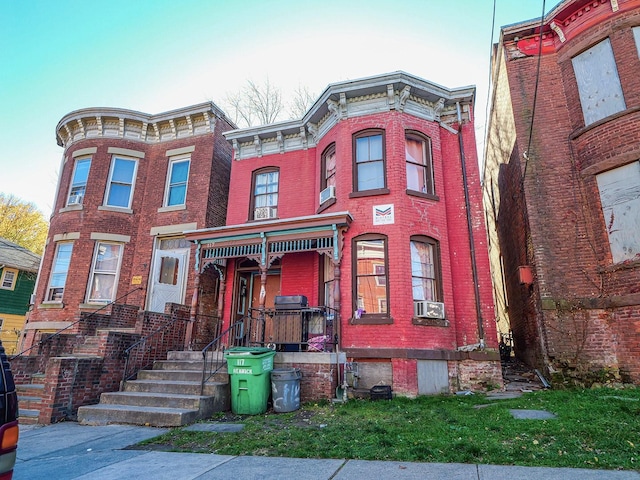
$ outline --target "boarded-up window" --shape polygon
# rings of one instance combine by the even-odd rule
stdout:
[[[640,59],[640,27],[635,27],[632,29],[636,45],[637,49],[638,56]]]
[[[626,108],[612,48],[608,38],[599,43],[572,59],[573,66],[578,86],[580,99],[586,126]]]
[[[636,162],[599,174],[597,180],[603,212],[613,260],[616,263],[634,258],[640,255],[640,205],[640,162]]]

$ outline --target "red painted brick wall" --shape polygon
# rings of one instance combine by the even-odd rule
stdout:
[[[344,348],[355,347],[447,349],[479,342],[465,205],[458,136],[441,127],[435,122],[422,120],[395,110],[378,114],[342,120],[326,134],[315,148],[234,161],[231,176],[230,196],[227,220],[230,225],[247,223],[249,212],[252,172],[268,166],[280,167],[278,218],[286,218],[314,214],[318,207],[321,154],[330,143],[336,142],[337,167],[336,203],[322,213],[349,211],[354,220],[344,238],[344,248],[341,264],[342,344]],[[351,268],[351,239],[365,233],[381,233],[388,237],[390,297],[389,302],[393,325],[352,325]],[[410,258],[410,237],[418,234],[431,236],[440,242],[443,291],[450,327],[430,327],[412,324],[413,309]],[[473,125],[464,125],[463,134],[479,275],[481,307],[486,340],[489,347],[497,347],[494,317]],[[385,129],[387,182],[390,194],[349,199],[352,188],[352,135],[368,127]],[[405,130],[418,130],[431,138],[437,200],[406,195]],[[318,299],[318,256],[314,254],[284,256],[282,266],[281,294],[306,294],[313,305]],[[373,206],[388,203],[395,205],[395,225],[373,226]],[[228,313],[232,297],[232,289],[228,288],[225,308]],[[228,269],[228,280],[234,274]]]

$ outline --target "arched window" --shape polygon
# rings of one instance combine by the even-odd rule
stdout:
[[[384,130],[379,130],[365,130],[354,135],[353,140],[353,192],[367,192],[368,194],[387,193],[385,148]]]
[[[411,254],[412,286],[413,298],[414,302],[427,300],[425,301],[442,302],[442,293],[440,274],[440,264],[439,245],[437,241],[429,237],[423,236],[412,236],[410,244]]]
[[[353,319],[354,323],[365,323],[378,324],[391,323],[389,311],[389,292],[388,269],[387,236],[375,234],[366,234],[354,238],[352,243],[353,275],[353,304],[354,314]]]
[[[406,174],[407,178],[407,191],[435,195],[432,163],[431,146],[431,142],[429,138],[416,132],[408,131],[405,137]]]

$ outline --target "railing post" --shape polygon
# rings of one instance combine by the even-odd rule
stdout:
[[[184,350],[192,350],[192,345],[194,333],[194,328],[197,317],[199,294],[200,276],[200,272],[196,273],[193,295],[191,304],[190,315],[190,320],[186,328],[184,346]]]

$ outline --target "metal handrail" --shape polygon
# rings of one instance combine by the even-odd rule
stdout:
[[[189,322],[188,318],[179,317],[174,314],[174,318],[169,321],[148,335],[140,339],[127,348],[124,352],[125,363],[121,385],[121,391],[125,381],[137,376],[138,372],[150,366],[161,357],[166,358],[167,352],[183,346],[184,341],[184,337],[183,333],[176,332],[175,324],[185,326]],[[185,323],[180,324],[181,321]]]
[[[39,342],[24,350],[17,354],[10,356],[9,361],[19,357],[37,347],[40,347],[54,338],[60,336],[65,331],[70,329],[82,321],[86,321],[96,314],[109,306],[116,304],[120,300],[134,292],[142,289],[142,287],[136,287],[136,288],[119,297],[112,301],[105,304],[98,309],[85,316],[81,316],[78,320],[40,340]]]
[[[260,322],[264,324],[264,318],[255,318],[251,316],[246,316],[234,323],[201,350],[203,361],[203,365],[201,385],[201,394],[203,393],[206,382],[214,376],[225,364],[224,357],[224,353],[227,348],[231,347],[255,345],[260,345],[264,344],[264,337],[255,338],[257,333],[259,335],[263,333],[264,329],[255,328],[256,322]]]

